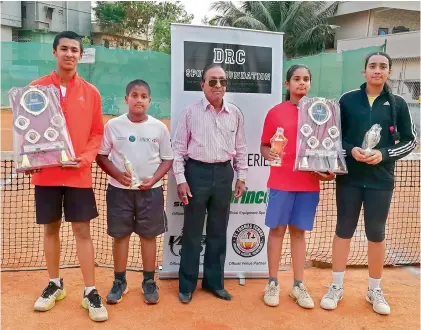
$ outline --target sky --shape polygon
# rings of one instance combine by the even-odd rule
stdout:
[[[215,12],[210,12],[209,10],[210,4],[214,1],[198,0],[181,0],[182,4],[184,4],[185,7],[187,12],[194,15],[194,20],[193,18],[192,24],[196,25],[200,25],[203,17],[206,16],[210,18],[214,16]]]

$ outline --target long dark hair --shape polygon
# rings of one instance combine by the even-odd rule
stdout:
[[[288,70],[286,76],[286,81],[290,82],[291,79],[297,69],[299,69],[303,68],[307,70],[309,74],[310,78],[310,82],[311,80],[311,72],[309,68],[306,65],[302,64],[298,64],[291,66]],[[285,100],[288,101],[290,100],[290,93],[289,89],[287,89],[285,97]]]
[[[391,89],[387,83],[388,82],[386,82],[383,87],[383,91],[386,93],[391,109],[393,127],[389,128],[390,131],[394,140],[396,141],[400,139],[400,135],[397,129],[397,117],[396,102]],[[392,66],[392,60],[390,56],[386,53],[384,52],[375,52],[370,54],[366,57],[364,69],[366,70],[368,63],[369,60],[372,56],[379,55],[383,56],[387,58],[389,63],[389,70],[391,70]]]

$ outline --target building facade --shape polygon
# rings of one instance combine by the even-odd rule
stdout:
[[[101,28],[97,22],[92,22],[92,44],[96,46],[102,46],[108,48],[119,48],[124,49],[139,50],[137,51],[148,49],[149,44],[150,40],[147,36],[141,33],[134,35],[130,36],[126,36],[116,35],[103,30]]]
[[[11,1],[9,2],[3,1],[0,2],[1,24],[1,41],[13,41],[13,31],[16,29],[20,29],[22,26],[21,5],[21,1]]]
[[[362,2],[350,1],[340,2],[337,12],[330,23],[339,26],[336,32],[335,41],[337,52],[373,46],[385,45],[385,49],[392,59],[392,73],[390,79],[390,84],[394,93],[401,95],[407,102],[410,108],[419,132],[420,132],[420,1],[366,1]]]
[[[91,37],[91,1],[9,1],[11,2],[1,1],[1,23],[2,41],[34,42],[51,43],[57,33],[67,30],[73,31],[83,37]]]

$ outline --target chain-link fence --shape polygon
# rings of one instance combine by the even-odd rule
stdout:
[[[400,58],[392,60],[392,73],[390,79],[390,85],[394,93],[402,96],[406,101],[408,105],[415,124],[417,129],[418,134],[417,138],[420,143],[420,104],[421,100],[420,91],[420,57],[415,58]]]

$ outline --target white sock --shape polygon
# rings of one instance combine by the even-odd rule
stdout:
[[[376,279],[369,277],[369,289],[372,290],[380,288],[381,278],[380,279]]]
[[[56,284],[57,286],[61,288],[61,285],[60,278],[53,278],[55,279],[50,279],[50,282],[52,282]]]
[[[343,287],[344,277],[344,273],[346,272],[333,272],[333,284],[334,284],[340,287]]]
[[[94,286],[88,286],[90,287],[85,287],[85,296],[89,294],[92,290],[96,289],[96,287]]]

